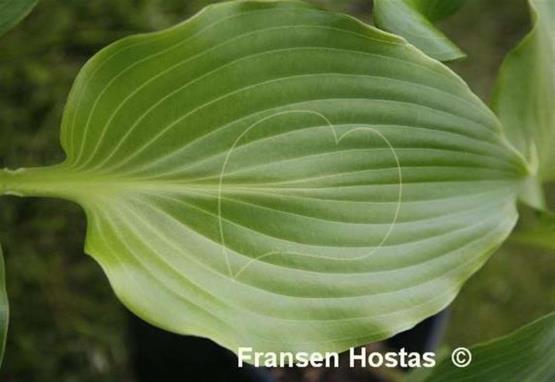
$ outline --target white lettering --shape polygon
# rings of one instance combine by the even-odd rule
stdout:
[[[360,348],[360,354],[356,354],[357,349],[353,348],[350,348],[349,355],[349,367],[353,368],[357,367],[356,365],[356,361],[360,362],[359,363],[359,367],[366,367],[366,350],[364,347]]]
[[[239,348],[238,351],[238,367],[240,367],[240,368],[244,366],[244,362],[251,361],[252,359],[252,348]]]
[[[423,355],[423,357],[424,361],[423,366],[429,368],[434,367],[436,364],[435,357],[435,353],[431,352],[425,352]]]

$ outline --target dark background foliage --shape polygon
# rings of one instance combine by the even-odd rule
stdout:
[[[0,242],[4,244],[7,267],[8,291],[11,304],[11,321],[6,357],[0,380],[11,382],[86,382],[135,381],[129,363],[129,352],[126,337],[127,318],[124,309],[113,294],[105,276],[95,262],[83,253],[85,222],[81,209],[67,202],[40,199],[24,200],[11,197],[0,199]],[[12,31],[0,38],[0,167],[16,168],[58,163],[63,157],[58,141],[60,119],[66,98],[74,78],[87,59],[110,42],[133,33],[158,30],[183,20],[212,0],[42,0],[30,16]],[[509,243],[502,248],[479,273],[470,280],[453,306],[445,344],[461,346],[489,339],[508,332],[555,307],[555,291],[553,285],[555,266],[552,255],[533,248],[519,247]],[[528,30],[529,24],[525,0],[470,0],[460,13],[443,23],[445,29],[470,57],[451,65],[483,99],[487,99],[498,68],[504,55]],[[371,8],[370,1],[319,0],[320,4],[329,8],[347,11],[368,22]]]

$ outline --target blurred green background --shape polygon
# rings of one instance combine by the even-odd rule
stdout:
[[[126,316],[123,308],[111,291],[106,278],[95,262],[83,253],[85,223],[83,214],[76,205],[54,200],[9,198],[0,198],[0,241],[4,245],[7,268],[8,291],[11,305],[11,321],[5,362],[0,379],[7,382],[43,382],[47,381],[82,382],[134,381],[126,347]],[[115,40],[133,33],[158,30],[183,20],[213,1],[203,0],[41,0],[34,12],[16,28],[0,38],[0,167],[16,168],[58,163],[63,157],[58,141],[58,130],[65,101],[73,80],[81,67],[95,52]],[[453,305],[445,345],[462,346],[490,339],[507,332],[555,308],[555,262],[551,253],[509,243],[494,255],[485,267],[467,283],[459,297]],[[470,0],[459,13],[441,25],[470,57],[451,65],[483,99],[487,99],[503,56],[530,28],[525,0]],[[320,4],[331,9],[346,11],[368,22],[371,8],[371,1],[319,0]]]

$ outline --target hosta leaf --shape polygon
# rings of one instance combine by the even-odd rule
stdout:
[[[438,29],[432,24],[454,13],[458,8],[464,4],[465,0],[374,0],[373,18],[376,25],[380,28],[400,35],[430,56],[442,61],[449,61],[464,57],[466,55]]]
[[[23,18],[29,14],[36,4],[37,4],[38,0],[0,0],[0,36],[20,22]]]
[[[153,324],[176,332],[207,336],[233,350],[246,345],[259,350],[338,350],[382,338],[408,328],[449,304],[463,283],[507,236],[516,221],[515,194],[526,172],[521,157],[503,140],[497,119],[455,74],[402,40],[368,26],[348,16],[325,12],[300,2],[232,2],[211,6],[185,23],[159,33],[135,36],[114,43],[90,60],[79,75],[68,100],[62,126],[62,144],[68,159],[62,166],[0,173],[3,192],[64,197],[82,204],[89,220],[86,249],[102,266],[121,300],[133,311]]]
[[[9,310],[8,299],[6,290],[5,279],[4,261],[3,257],[2,248],[0,245],[0,365],[2,364],[6,342],[8,328],[9,314]]]
[[[553,147],[555,143],[555,109],[553,105],[555,98],[555,77],[554,73],[555,53],[555,0],[529,0],[534,26],[532,30],[514,50],[506,58],[501,68],[497,82],[492,105],[506,129],[508,137],[519,150],[524,153],[530,163],[539,165],[538,174],[541,179],[547,181],[555,181],[555,151]]]
[[[453,365],[450,357],[445,358],[435,369],[427,381],[434,382],[482,381],[495,382],[519,382],[523,381],[538,382],[550,382],[555,380],[555,335],[555,313],[551,313],[519,329],[508,335],[483,344],[477,345],[471,348],[472,361],[468,367],[460,368]]]

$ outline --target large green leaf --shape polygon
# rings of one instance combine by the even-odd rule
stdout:
[[[6,342],[7,334],[8,330],[9,314],[9,310],[8,299],[6,290],[5,279],[4,262],[2,248],[0,245],[0,365],[2,364]]]
[[[7,31],[13,27],[20,22],[23,18],[29,14],[36,4],[37,4],[38,0],[0,0],[0,35],[4,34]]]
[[[85,250],[101,264],[120,299],[135,313],[154,324],[172,331],[210,337],[231,349],[247,345],[259,350],[338,350],[390,336],[408,328],[448,305],[466,279],[476,271],[508,235],[516,221],[515,194],[526,174],[523,158],[503,140],[499,121],[454,73],[401,39],[368,26],[348,16],[326,12],[300,2],[247,2],[212,5],[190,20],[166,31],[126,38],[99,52],[82,70],[69,97],[62,124],[62,144],[68,158],[64,164],[50,168],[0,172],[0,188],[4,193],[63,197],[83,205],[89,221]]]
[[[553,106],[555,97],[555,0],[529,0],[534,26],[532,30],[524,39],[506,58],[501,68],[497,82],[492,105],[506,129],[507,135],[513,144],[528,158],[529,162],[538,167],[538,175],[542,180],[549,181],[555,180],[555,152],[553,148],[555,144],[555,110]]]
[[[434,370],[427,381],[434,382],[484,381],[493,382],[551,382],[555,380],[555,326],[555,312],[544,317],[519,329],[504,337],[470,348],[472,356],[472,361],[468,367],[462,368],[454,366],[449,356],[445,358]]]
[[[432,57],[442,61],[449,61],[464,57],[464,53],[439,30],[432,24],[454,13],[467,0],[374,0],[373,18],[376,25],[380,28],[400,35]]]

